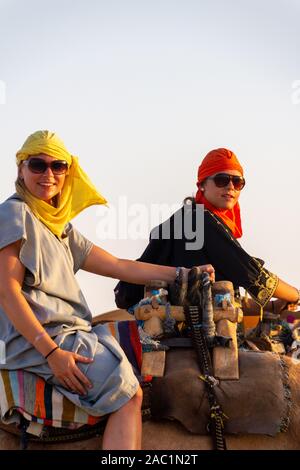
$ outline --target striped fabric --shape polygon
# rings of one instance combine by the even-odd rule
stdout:
[[[22,370],[0,370],[0,400],[1,420],[6,423],[15,422],[19,421],[18,413],[20,413],[29,421],[35,422],[43,425],[75,429],[83,425],[88,424],[92,425],[97,423],[102,418],[89,415],[83,410],[71,402],[53,386],[46,383],[43,379],[36,375]],[[135,373],[142,382],[143,378],[140,375],[142,356],[142,350],[137,327],[136,322],[132,321],[123,321],[119,322],[112,322],[105,324],[106,328],[114,336],[121,346],[133,367]]]
[[[20,370],[14,371],[0,370],[0,396],[1,418],[3,422],[7,422],[16,421],[17,412],[21,413],[27,420],[50,426],[69,428],[74,429],[85,424],[95,424],[100,418],[91,416],[71,402],[52,386],[48,384],[41,378],[31,373]]]
[[[140,374],[142,362],[142,348],[139,336],[137,325],[136,321],[117,321],[115,322],[109,322],[104,325],[108,331],[119,343],[121,347],[125,353],[128,359],[131,364],[136,375],[141,380]]]

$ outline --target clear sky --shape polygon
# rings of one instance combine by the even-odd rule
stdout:
[[[300,288],[300,257],[299,253],[300,227],[299,211],[300,173],[300,62],[299,0],[70,0],[0,0],[0,150],[1,172],[0,199],[4,200],[13,192],[16,169],[14,155],[28,135],[38,129],[49,129],[57,132],[110,203],[110,209],[88,208],[74,220],[74,225],[93,242],[121,257],[137,258],[147,244],[146,232],[139,237],[124,229],[124,223],[134,220],[134,211],[142,210],[146,218],[153,204],[174,205],[196,190],[195,184],[198,165],[205,154],[214,147],[228,147],[236,153],[244,167],[247,183],[240,199],[244,233],[241,243],[249,253],[265,260],[267,267],[288,282]],[[115,281],[80,272],[78,278],[94,315],[114,308],[113,288]],[[105,235],[101,227],[110,210],[110,221],[115,217],[114,230]]]

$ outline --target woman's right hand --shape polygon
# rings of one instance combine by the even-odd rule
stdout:
[[[76,364],[77,361],[87,363],[91,363],[94,359],[85,357],[73,352],[63,350],[59,348],[51,354],[47,360],[50,367],[54,375],[63,386],[67,389],[78,394],[85,395],[87,391],[87,389],[92,388],[92,384],[87,378],[80,370]]]
[[[205,272],[209,273],[210,277],[210,281],[214,283],[215,281],[215,272],[214,267],[210,264],[206,264],[208,265],[201,265],[197,267],[200,268],[201,272],[201,273]]]
[[[207,272],[209,275],[210,280],[213,284],[215,281],[215,271],[214,267],[210,264],[205,264],[207,265],[202,265],[196,266],[194,267],[201,271],[199,272],[202,273]],[[180,268],[185,270],[188,272],[193,268],[187,268],[183,267],[185,268]]]

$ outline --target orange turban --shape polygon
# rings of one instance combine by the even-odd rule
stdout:
[[[200,204],[204,204],[205,207],[219,217],[231,231],[235,238],[240,238],[242,235],[242,231],[239,202],[237,202],[233,209],[222,210],[212,205],[204,196],[200,188],[200,183],[204,181],[208,177],[221,172],[226,172],[226,170],[238,170],[243,176],[243,169],[234,153],[226,148],[220,148],[211,151],[206,155],[199,167],[198,172],[198,180],[197,185],[199,189],[196,195],[196,203]]]

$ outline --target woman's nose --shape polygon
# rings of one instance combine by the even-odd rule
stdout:
[[[234,189],[234,186],[232,180],[230,179],[228,183],[227,187],[231,189]]]
[[[49,176],[54,176],[53,172],[50,166],[49,165],[44,173],[45,174]]]

